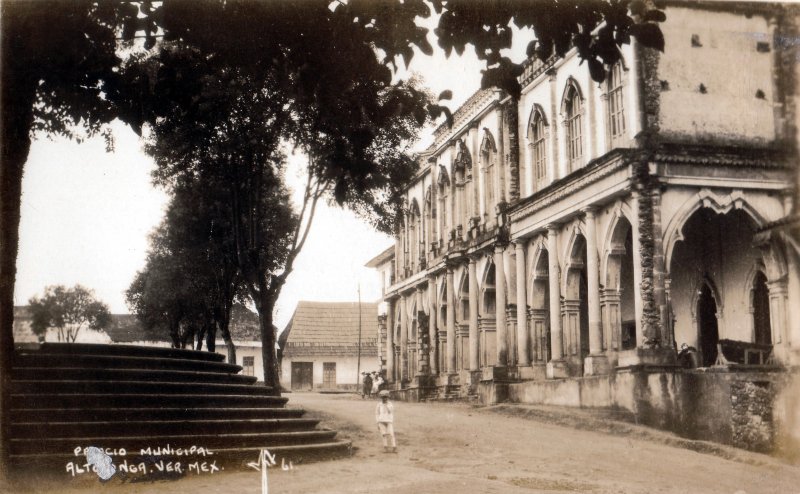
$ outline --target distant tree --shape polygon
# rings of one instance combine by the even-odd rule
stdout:
[[[35,296],[28,300],[32,317],[32,329],[42,340],[48,329],[53,328],[58,329],[58,341],[69,342],[75,342],[81,329],[85,328],[100,329],[107,328],[111,321],[110,313],[107,306],[95,298],[92,291],[80,285],[68,288],[62,285],[47,286],[42,297]]]
[[[153,90],[167,101],[174,99],[170,92],[180,90],[180,97],[191,98],[192,106],[167,106],[150,130],[147,150],[159,165],[154,177],[158,183],[177,191],[194,186],[207,195],[227,194],[224,208],[230,211],[231,241],[235,248],[235,260],[247,291],[261,317],[265,384],[278,389],[272,317],[276,301],[308,236],[318,202],[327,196],[348,205],[382,229],[388,232],[400,207],[398,190],[412,177],[418,166],[406,152],[427,116],[428,95],[407,83],[391,85],[368,79],[355,83],[346,91],[329,87],[318,97],[331,98],[337,92],[338,111],[301,101],[291,89],[293,75],[230,67],[191,48],[176,45],[143,62],[143,73],[158,73]],[[307,180],[299,213],[293,212],[283,180],[286,156],[290,150],[299,150],[306,158]],[[176,80],[177,76],[190,72],[200,84],[194,88]],[[211,197],[197,201],[211,203]]]
[[[164,220],[151,237],[151,246],[145,268],[137,274],[126,294],[130,310],[137,315],[141,323],[148,328],[161,328],[170,332],[175,347],[184,347],[187,343],[195,342],[194,348],[201,351],[203,339],[209,351],[215,351],[215,340],[218,332],[226,343],[229,362],[235,363],[236,355],[229,328],[233,303],[242,302],[246,296],[244,286],[238,273],[232,236],[230,214],[217,189],[205,189],[201,192],[199,187],[184,184],[175,190]]]

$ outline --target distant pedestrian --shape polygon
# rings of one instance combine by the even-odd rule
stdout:
[[[370,397],[371,395],[373,382],[371,377],[368,373],[364,372],[363,384],[362,393],[362,400],[366,397]]]
[[[381,433],[385,453],[397,453],[396,442],[393,426],[393,418],[394,414],[393,405],[389,400],[389,392],[383,389],[379,394],[381,400],[377,405],[375,413],[378,429]],[[391,450],[389,444],[389,439],[391,439]]]
[[[377,396],[379,392],[383,383],[383,379],[380,375],[376,375],[373,377],[372,394]]]

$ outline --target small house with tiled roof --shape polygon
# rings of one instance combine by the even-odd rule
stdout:
[[[378,304],[374,303],[300,301],[279,340],[282,344],[281,382],[285,388],[297,391],[306,390],[355,390],[361,380],[357,372],[377,372],[379,367],[375,326],[378,313]],[[360,370],[359,365],[359,327],[360,331]]]

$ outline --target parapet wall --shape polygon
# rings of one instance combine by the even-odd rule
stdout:
[[[674,432],[686,438],[712,441],[761,452],[779,451],[782,455],[799,456],[800,433],[792,430],[800,421],[797,404],[800,403],[800,386],[795,372],[708,370],[649,370],[640,368],[622,370],[610,375],[559,380],[498,384],[506,388],[509,402],[578,407],[607,407],[627,410],[632,413],[638,423]]]

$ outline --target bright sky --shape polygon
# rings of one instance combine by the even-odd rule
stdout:
[[[168,198],[165,192],[150,185],[150,173],[155,164],[143,153],[137,135],[118,121],[114,127],[116,146],[114,153],[106,153],[102,138],[92,139],[79,144],[65,139],[36,135],[25,170],[21,210],[20,245],[14,305],[25,305],[30,297],[42,293],[45,286],[56,284],[74,285],[79,283],[94,290],[98,298],[107,303],[113,313],[128,313],[123,296],[136,272],[144,267],[148,245],[148,236],[161,221]],[[318,209],[309,237],[281,294],[274,317],[279,330],[284,328],[299,300],[332,301],[356,301],[360,284],[362,301],[377,301],[380,297],[379,279],[375,271],[363,265],[394,242],[391,238],[375,231],[348,211],[324,205]],[[419,74],[435,95],[446,89],[452,90],[455,96],[449,105],[454,110],[479,87],[482,67],[470,49],[463,57],[446,59],[430,33],[429,38],[436,51],[432,58],[417,53],[409,70]],[[299,190],[303,182],[298,167],[288,172],[290,185]],[[511,59],[519,62],[524,56],[524,43]]]

